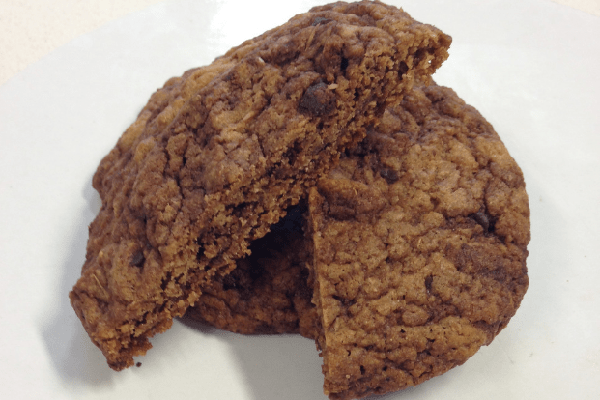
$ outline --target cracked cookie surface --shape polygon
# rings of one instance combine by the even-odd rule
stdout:
[[[401,101],[389,107],[379,123],[355,149],[348,150],[339,163],[312,191],[304,218],[309,219],[312,226],[304,241],[298,241],[298,229],[292,235],[278,229],[265,237],[274,249],[269,258],[256,258],[252,267],[261,272],[262,280],[248,281],[199,299],[199,305],[219,297],[222,315],[229,316],[218,325],[211,319],[205,320],[222,328],[245,333],[257,332],[245,322],[246,331],[239,330],[240,322],[248,319],[247,304],[267,304],[271,297],[295,298],[296,292],[314,291],[314,304],[301,303],[296,309],[293,302],[273,304],[262,310],[270,317],[261,319],[261,331],[277,332],[284,316],[286,327],[307,337],[316,338],[324,356],[325,389],[332,398],[346,399],[387,392],[418,384],[463,363],[483,345],[489,344],[515,313],[528,287],[526,260],[529,237],[529,207],[522,172],[507,151],[492,127],[475,109],[467,105],[450,89],[433,85],[417,87]],[[311,282],[297,270],[297,264],[312,265]],[[285,275],[285,290],[280,290],[270,279]],[[206,311],[198,308],[196,318]]]
[[[92,181],[102,200],[101,212],[92,223],[83,272],[70,294],[72,305],[92,341],[100,348],[111,368],[119,370],[133,365],[133,356],[143,355],[151,346],[148,338],[171,327],[173,318],[182,315],[202,294],[202,288],[216,276],[226,276],[248,252],[249,243],[264,236],[271,225],[278,221],[288,207],[297,203],[339,156],[340,152],[358,142],[389,101],[395,101],[411,88],[414,79],[425,79],[445,60],[451,39],[432,26],[417,23],[406,13],[378,2],[363,2],[351,4],[339,3],[319,7],[233,49],[209,66],[187,71],[182,77],[169,80],[152,98],[136,120],[101,163]]]
[[[432,85],[416,89],[399,104],[388,109],[377,130],[371,131],[352,155],[341,159],[338,167],[311,189],[309,197],[309,226],[313,243],[312,273],[314,277],[314,299],[322,328],[317,341],[324,359],[325,391],[333,399],[349,399],[388,392],[416,385],[463,363],[483,345],[489,344],[515,313],[528,287],[526,260],[529,237],[529,207],[522,172],[509,154],[491,125],[447,88]]]

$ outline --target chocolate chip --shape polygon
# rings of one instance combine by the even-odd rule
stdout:
[[[409,69],[408,65],[403,61],[402,61],[399,66],[398,74],[399,74],[401,80],[403,79],[403,75],[407,73]]]
[[[347,58],[343,57],[342,58],[340,68],[342,72],[345,72],[349,64],[349,60]]]
[[[333,92],[329,90],[327,85],[320,81],[319,82],[309,87],[300,100],[299,107],[300,112],[314,116],[321,116],[330,114],[333,110],[335,106],[335,96]]]
[[[196,254],[196,257],[197,261],[203,260],[202,259],[204,255],[205,249],[202,245],[201,245],[200,245],[198,250]]]
[[[469,216],[484,228],[484,232],[490,232],[494,230],[495,222],[495,221],[492,216],[488,215],[483,208],[476,213]]]
[[[313,21],[311,25],[314,26],[316,26],[322,23],[324,23],[332,20],[322,17],[316,17]]]
[[[143,262],[144,264],[145,258],[143,252],[140,250],[138,250],[134,253],[133,253],[130,259],[130,265],[133,266],[140,268],[143,267]]]
[[[398,181],[399,177],[397,172],[393,170],[384,168],[380,171],[380,175],[385,179],[388,184],[392,184]]]
[[[428,275],[425,279],[425,284],[426,290],[428,295],[431,294],[432,284],[433,280],[433,276],[432,275]]]
[[[487,216],[484,212],[480,210],[475,214],[472,215],[473,219],[484,228],[485,231],[487,231],[489,227],[489,220]]]
[[[425,56],[426,50],[424,49],[418,49],[413,56],[414,58],[413,66],[416,68],[420,63],[421,61]]]

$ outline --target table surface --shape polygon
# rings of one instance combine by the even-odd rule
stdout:
[[[50,21],[60,27],[59,43],[25,62],[26,46],[5,53],[7,38],[0,31],[2,69],[14,59],[25,63],[6,74],[0,89],[0,386],[5,399],[142,399],[177,398],[261,400],[323,399],[321,363],[312,341],[293,335],[237,335],[177,320],[171,330],[152,338],[154,348],[138,360],[144,365],[117,373],[109,369],[97,348],[92,344],[70,306],[67,293],[78,278],[84,260],[88,226],[99,210],[101,200],[90,184],[95,169],[152,94],[169,78],[195,66],[206,65],[232,46],[257,35],[322,1],[298,0],[284,4],[279,0],[190,0],[154,1],[104,2],[102,15],[79,3],[99,6],[100,2],[56,1],[52,13],[44,14],[42,1],[27,13],[18,10],[23,1],[1,2],[0,29],[6,29],[7,9],[18,13],[9,23],[31,33],[36,22],[48,42],[54,41]],[[437,26],[453,37],[449,58],[434,76],[439,84],[449,86],[490,121],[523,171],[530,199],[531,235],[528,264],[531,285],[517,314],[494,341],[461,366],[418,387],[387,395],[385,399],[595,399],[600,398],[600,245],[600,117],[598,109],[600,50],[600,17],[546,0],[388,0],[420,20]],[[65,18],[59,4],[70,4],[73,8]],[[100,18],[89,23],[91,13]]]

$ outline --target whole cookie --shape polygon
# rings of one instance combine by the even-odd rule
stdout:
[[[388,102],[398,100],[411,86],[414,79],[426,79],[446,57],[450,38],[431,26],[419,24],[402,11],[378,2],[365,1],[353,4],[339,3],[317,8],[229,51],[209,66],[193,70],[169,81],[150,101],[110,153],[102,161],[92,182],[102,198],[102,209],[90,227],[90,236],[81,276],[70,294],[72,305],[92,341],[100,348],[112,369],[120,370],[132,365],[134,356],[143,355],[151,346],[148,338],[171,327],[173,317],[182,316],[214,276],[225,276],[248,251],[249,243],[264,236],[271,226],[325,173],[343,150],[356,144]]]

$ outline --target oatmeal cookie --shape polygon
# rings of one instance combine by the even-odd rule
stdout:
[[[100,348],[110,367],[119,370],[133,365],[133,356],[143,355],[151,346],[148,338],[171,327],[173,318],[182,315],[215,276],[224,276],[236,267],[236,261],[249,253],[249,243],[264,236],[292,204],[297,204],[310,186],[330,168],[345,148],[354,146],[390,101],[397,101],[413,84],[414,79],[425,79],[446,59],[450,38],[434,27],[418,23],[401,10],[376,2],[365,1],[351,4],[341,2],[317,8],[229,51],[209,66],[192,70],[167,82],[152,98],[112,151],[102,161],[92,181],[102,200],[101,212],[91,224],[85,264],[80,277],[70,294],[72,306],[93,342]]]

